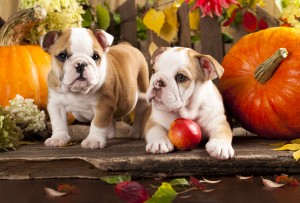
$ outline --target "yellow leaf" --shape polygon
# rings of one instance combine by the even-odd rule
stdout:
[[[163,11],[165,15],[165,22],[167,22],[173,27],[178,27],[177,12],[178,8],[173,6],[168,8],[167,8]]]
[[[170,42],[177,36],[178,28],[179,27],[173,27],[168,23],[166,22],[161,30],[160,34],[159,32],[159,37],[160,37],[165,40],[165,41]]]
[[[295,151],[296,150],[300,150],[300,144],[285,144],[284,146],[274,149],[271,150],[290,150]]]
[[[292,142],[290,143],[296,144],[300,144],[300,139],[295,139],[290,141]]]
[[[200,24],[200,14],[199,9],[196,9],[194,10],[190,12],[189,11],[189,15],[190,29],[193,30],[199,30]]]
[[[293,155],[294,158],[297,162],[300,158],[300,150],[298,150],[294,152]]]
[[[178,8],[176,6],[172,6],[172,7],[167,8],[163,11],[165,15],[165,22],[163,25],[159,34],[159,38],[160,37],[165,40],[165,41],[170,42],[175,38],[177,37],[178,29],[177,12]]]
[[[163,25],[165,21],[165,14],[161,11],[157,11],[154,9],[150,8],[143,18],[143,22],[145,26],[149,29],[154,31],[155,33],[159,34]]]
[[[151,57],[155,51],[158,47],[157,46],[154,42],[151,42],[149,46],[149,51]]]
[[[288,143],[285,141],[284,142],[280,142],[269,144],[270,146],[279,147],[283,146],[284,145]]]

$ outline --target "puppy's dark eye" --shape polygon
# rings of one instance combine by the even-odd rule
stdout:
[[[56,57],[59,61],[64,62],[66,61],[68,57],[66,53],[64,52],[61,53],[56,56]]]
[[[95,54],[93,54],[92,58],[96,63],[100,58],[100,57],[96,52]]]
[[[180,73],[178,73],[175,77],[175,79],[176,81],[181,83],[187,81],[188,79],[186,76]]]

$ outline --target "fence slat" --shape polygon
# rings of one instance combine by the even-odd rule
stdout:
[[[189,8],[188,4],[184,3],[183,3],[179,9],[178,12],[179,29],[178,34],[179,42],[179,46],[186,47],[191,47],[190,32],[189,15]]]
[[[213,57],[219,62],[221,62],[223,58],[224,53],[223,49],[222,36],[220,24],[219,24],[217,15],[212,18],[210,16],[206,16],[206,17],[201,18],[200,32],[201,42],[202,48],[201,49],[203,54],[211,55]]]
[[[136,30],[137,30],[136,16],[137,14],[136,4],[135,0],[127,0],[119,9],[121,17],[121,34],[121,39],[127,41],[133,45],[133,46],[138,47],[137,34]]]

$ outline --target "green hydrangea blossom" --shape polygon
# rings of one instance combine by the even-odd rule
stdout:
[[[85,13],[82,7],[76,0],[50,0],[52,1],[46,0],[20,0],[20,9],[30,8],[35,6],[37,4],[44,8],[47,12],[47,16],[45,20],[39,23],[31,29],[29,36],[27,39],[30,43],[34,44],[38,43],[39,38],[48,32],[54,30],[64,30],[68,28],[75,27],[82,27],[82,22],[83,20],[81,14]]]
[[[22,139],[23,137],[21,130],[16,124],[7,111],[1,106],[0,107],[0,151],[7,151],[12,149],[16,149],[18,142],[18,140]]]

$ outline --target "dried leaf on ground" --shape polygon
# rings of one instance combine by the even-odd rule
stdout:
[[[223,180],[209,180],[203,177],[202,176],[203,181],[202,182],[213,184],[215,184],[220,182]]]
[[[274,149],[271,150],[281,150],[279,151],[286,150],[290,150],[295,151],[296,150],[300,150],[300,144],[286,144],[281,147]]]
[[[48,196],[49,195],[51,197],[56,197],[63,196],[67,194],[66,192],[60,192],[50,188],[46,188],[45,186],[44,190]]]
[[[155,193],[146,203],[172,203],[175,198],[176,198],[178,194],[169,183],[165,182],[162,183],[162,184]]]
[[[137,182],[133,181],[125,181],[118,183],[115,187],[115,193],[123,200],[128,203],[142,203],[146,201],[150,198],[150,196],[148,192],[144,187],[144,186]]]
[[[204,184],[200,183],[200,181],[196,178],[194,176],[190,176],[190,184],[197,188],[198,189],[205,190],[206,188],[206,186]]]
[[[253,177],[253,175],[249,176],[245,176],[237,175],[235,176],[240,180],[246,180],[254,178]]]
[[[286,184],[277,183],[267,179],[265,179],[262,177],[261,176],[263,184],[268,187],[275,188],[281,187],[285,185]]]
[[[101,180],[107,183],[111,184],[115,184],[125,181],[130,181],[131,179],[131,177],[126,175],[119,175],[115,176],[108,176],[100,177]]]

